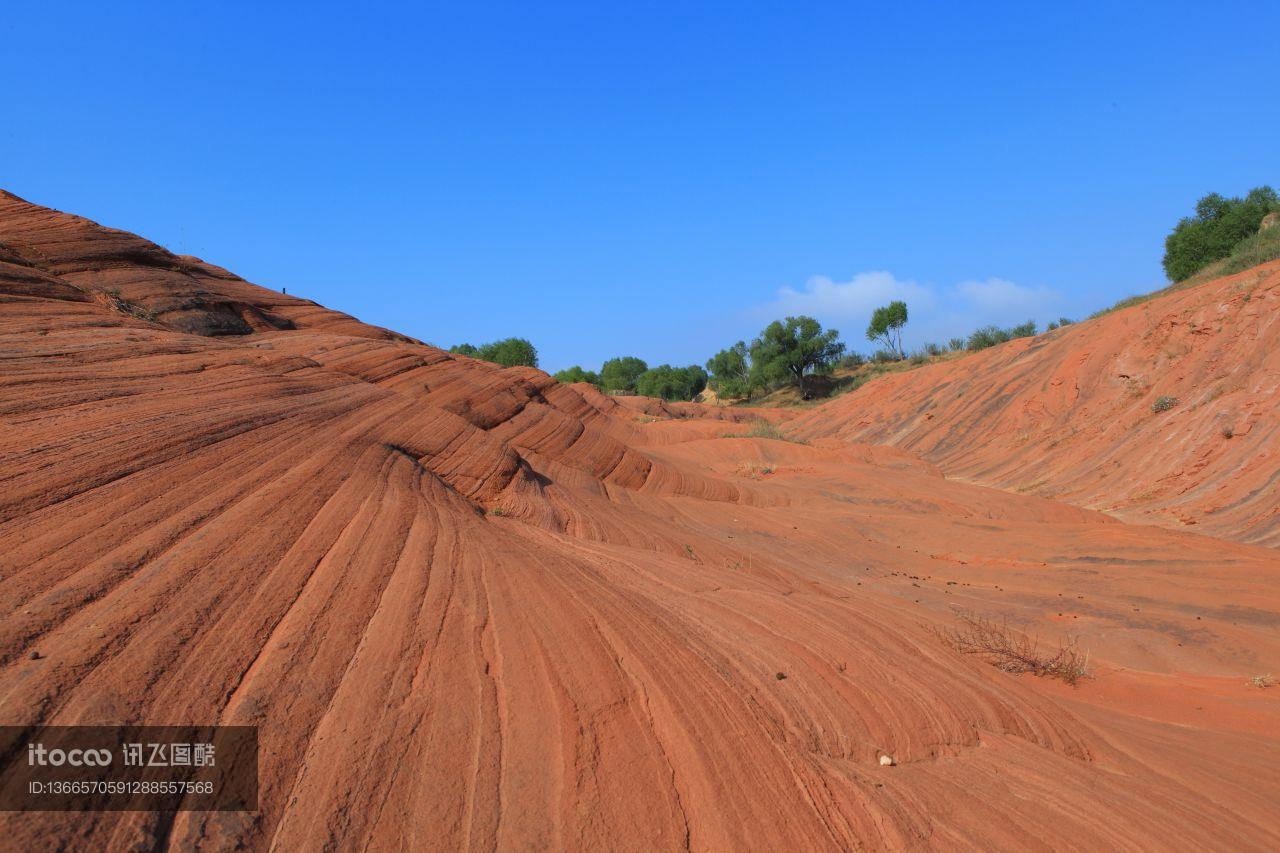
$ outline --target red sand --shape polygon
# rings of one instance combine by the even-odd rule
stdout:
[[[440,351],[86,221],[0,196],[0,723],[249,723],[261,726],[259,814],[0,814],[0,829],[16,849],[171,847],[492,849],[1219,848],[1280,848],[1280,690],[1250,687],[1249,676],[1280,670],[1280,565],[1276,545],[1277,267],[1245,273],[1064,331],[878,382],[793,420],[812,445],[740,437],[742,413],[608,398],[528,369],[504,369]],[[963,609],[1008,619],[1051,640],[1069,631],[1093,654],[1096,673],[1078,686],[1004,672],[948,649],[932,632]],[[1154,415],[1150,397],[1178,395],[1179,407]],[[1128,522],[1072,504],[1106,506]]]

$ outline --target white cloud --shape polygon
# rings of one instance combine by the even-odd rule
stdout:
[[[998,314],[1011,312],[1023,314],[1045,310],[1058,302],[1057,293],[1049,289],[1025,287],[1004,279],[989,278],[984,281],[966,281],[956,285],[955,290],[962,300],[976,309]]]
[[[755,319],[773,319],[800,314],[814,316],[826,326],[838,327],[851,349],[867,351],[872,348],[865,340],[864,331],[873,309],[897,298],[907,303],[909,315],[904,342],[909,350],[926,342],[944,343],[952,337],[963,337],[976,328],[989,324],[1010,325],[1034,319],[1043,327],[1046,322],[1057,317],[1063,302],[1061,294],[1047,287],[1030,287],[1000,278],[965,281],[952,285],[921,284],[913,280],[901,280],[886,271],[870,271],[855,275],[848,281],[838,282],[824,276],[814,276],[799,290],[789,286],[780,288],[775,299],[751,311]]]
[[[913,281],[901,281],[885,270],[859,273],[847,282],[836,282],[824,276],[815,276],[808,281],[802,290],[798,291],[788,286],[780,289],[776,300],[760,311],[772,317],[780,314],[805,314],[818,317],[845,318],[869,316],[874,308],[896,298],[922,305],[933,300],[932,292]]]

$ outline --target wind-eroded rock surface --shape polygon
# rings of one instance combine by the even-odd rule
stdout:
[[[833,440],[807,445],[747,437],[736,413],[653,406],[643,415],[587,388],[461,358],[245,281],[116,230],[0,196],[0,723],[246,723],[260,726],[261,811],[251,814],[2,814],[0,830],[19,849],[111,847],[505,849],[1187,848],[1280,847],[1280,710],[1271,692],[1247,686],[1247,677],[1280,660],[1280,566],[1272,549],[1121,521],[1081,507],[947,480],[934,465],[902,450]],[[959,608],[1007,618],[1052,639],[1070,630],[1094,653],[1097,677],[1077,687],[1005,673],[949,650],[932,632]]]

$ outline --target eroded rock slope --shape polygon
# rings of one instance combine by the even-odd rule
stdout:
[[[0,814],[0,831],[19,849],[192,848],[566,849],[1140,848],[1279,847],[1280,717],[1274,699],[1244,679],[1280,655],[1280,568],[1271,549],[1131,524],[1086,509],[944,479],[937,467],[901,450],[840,441],[824,446],[743,437],[738,415],[684,408],[641,415],[581,386],[560,386],[538,370],[503,369],[447,353],[245,281],[135,237],[5,196],[0,205],[0,721],[11,724],[226,722],[260,726],[261,811],[250,814]],[[1098,675],[1077,688],[1008,674],[950,650],[933,632],[961,608],[993,614],[1050,635],[1069,629],[1094,651]]]

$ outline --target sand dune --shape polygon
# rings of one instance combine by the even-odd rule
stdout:
[[[261,727],[259,813],[2,813],[0,827],[16,848],[483,849],[1275,849],[1280,846],[1280,691],[1251,688],[1248,676],[1280,668],[1280,574],[1275,479],[1277,267],[1243,274],[1052,335],[874,383],[789,424],[812,444],[745,437],[736,412],[616,400],[528,369],[499,369],[255,286],[206,263],[6,195],[0,209],[0,723],[226,722]],[[1094,676],[1077,685],[1005,672],[951,650],[933,633],[963,609],[1007,619],[1049,639],[1071,632],[1093,654]],[[1153,415],[1150,394],[1178,395],[1178,407]]]

